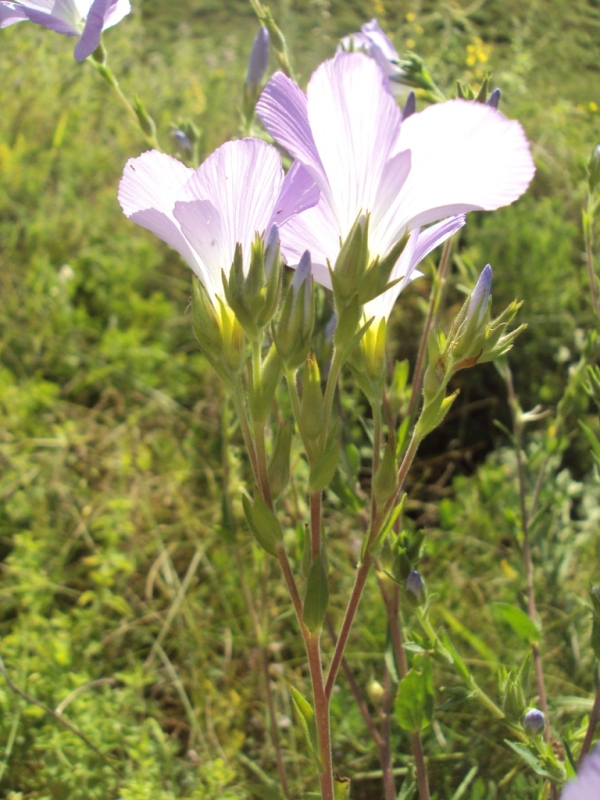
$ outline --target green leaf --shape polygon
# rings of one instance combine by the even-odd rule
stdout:
[[[579,425],[586,437],[593,451],[593,453],[597,462],[600,463],[600,443],[594,432],[592,430],[587,424],[580,420],[579,421]]]
[[[496,619],[509,625],[516,634],[529,644],[534,644],[539,642],[541,632],[539,626],[531,620],[527,614],[522,609],[507,603],[493,603],[491,609],[493,614]]]
[[[324,452],[315,464],[311,468],[309,482],[309,492],[312,493],[323,491],[331,482],[335,474],[338,465],[340,445],[337,435],[333,440],[329,442]]]
[[[565,780],[566,774],[564,767],[556,758],[549,745],[544,747],[545,751],[539,756],[525,745],[507,740],[503,741],[540,777],[555,781],[562,782]]]
[[[320,771],[322,767],[318,754],[318,748],[315,718],[314,712],[311,705],[302,695],[299,691],[292,686],[291,688],[293,704],[298,715],[305,735],[306,741],[315,764]]]
[[[442,632],[440,636],[443,645],[447,650],[458,673],[470,687],[472,684],[472,677],[468,668],[460,655],[445,632]]]
[[[246,518],[249,526],[256,540],[260,547],[273,556],[277,556],[277,549],[282,540],[282,531],[281,526],[274,513],[259,496],[256,497],[253,506],[247,496],[243,494],[242,502]]]
[[[313,633],[320,631],[327,608],[329,600],[328,580],[323,558],[320,553],[313,561],[311,566],[307,583],[306,592],[303,609],[303,620],[308,629]]]
[[[496,665],[498,660],[493,650],[486,645],[476,634],[460,622],[454,614],[442,605],[439,605],[437,609],[442,615],[451,628],[469,644],[478,654],[492,665]]]
[[[430,725],[433,715],[434,703],[433,682],[430,657],[425,657],[420,660],[419,666],[415,665],[400,682],[395,703],[396,718],[400,726],[406,731],[417,732]]]

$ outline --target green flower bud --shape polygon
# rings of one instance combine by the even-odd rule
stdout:
[[[380,463],[379,468],[373,479],[373,490],[375,499],[378,507],[382,508],[395,493],[398,487],[398,468],[395,450],[395,441],[391,438],[385,446],[383,456]]]
[[[301,428],[304,436],[311,440],[317,439],[323,431],[324,417],[324,405],[321,387],[321,379],[319,367],[313,355],[309,355],[307,360],[303,378],[303,387],[301,409]]]
[[[289,422],[285,421],[278,427],[273,450],[268,468],[268,476],[272,497],[277,498],[287,486],[289,482],[290,468],[290,454],[293,431]]]
[[[280,356],[284,364],[288,369],[295,370],[304,362],[311,346],[315,314],[314,309],[314,291],[311,273],[311,264],[310,255],[307,250],[303,255],[293,277],[285,298],[279,321],[273,328],[273,338]]]
[[[226,299],[249,339],[256,341],[260,336],[261,332],[272,319],[278,307],[282,272],[278,227],[274,224],[269,232],[266,247],[261,237],[256,238],[251,249],[250,264],[246,275],[244,270],[242,246],[237,243],[229,279],[223,278]]]
[[[348,234],[342,246],[331,275],[336,311],[339,317],[340,312],[357,293],[362,283],[367,271],[369,259],[368,246],[368,215],[360,214]]]

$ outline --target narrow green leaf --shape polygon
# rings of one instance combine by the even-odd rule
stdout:
[[[309,492],[312,493],[323,491],[331,482],[335,474],[338,465],[340,448],[339,439],[336,437],[326,448],[324,452],[315,465],[311,467],[309,482]]]
[[[491,609],[493,614],[496,619],[509,625],[514,632],[530,645],[539,642],[541,632],[539,626],[531,620],[527,614],[522,609],[507,603],[493,603]]]
[[[460,655],[457,651],[446,633],[442,631],[440,637],[444,646],[451,657],[455,667],[458,673],[470,687],[472,683],[472,677],[468,668]]]
[[[301,723],[309,750],[316,765],[321,769],[321,763],[318,754],[318,748],[315,718],[314,712],[311,705],[296,688],[292,686],[291,689],[293,703]]]
[[[329,600],[328,580],[327,574],[322,556],[319,554],[313,561],[311,566],[307,583],[306,592],[303,609],[303,620],[308,629],[313,633],[320,631],[327,608]]]
[[[249,526],[259,546],[271,555],[276,556],[278,546],[282,540],[282,531],[281,526],[273,512],[258,495],[252,505],[247,496],[243,495],[242,502],[246,518]]]
[[[483,658],[489,663],[493,665],[497,664],[498,660],[493,650],[486,645],[477,635],[456,618],[454,614],[442,605],[439,605],[437,609],[442,615],[451,628],[462,638]]]

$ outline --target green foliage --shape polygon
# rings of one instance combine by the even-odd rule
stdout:
[[[192,341],[189,271],[178,256],[124,219],[114,197],[124,162],[145,144],[92,69],[72,62],[72,41],[26,23],[1,32],[0,205],[0,542],[0,654],[15,685],[71,722],[106,756],[107,762],[64,726],[0,681],[0,793],[10,798],[77,800],[85,798],[242,800],[274,794],[275,757],[269,741],[249,597],[273,631],[271,684],[279,710],[285,760],[299,796],[308,787],[306,762],[316,751],[301,642],[278,587],[265,591],[272,566],[245,533],[239,491],[246,483],[236,419],[230,419],[216,380]],[[598,9],[582,0],[530,4],[493,2],[467,8],[431,2],[423,10],[385,1],[376,12],[396,42],[422,54],[436,85],[452,95],[456,80],[476,86],[491,69],[507,115],[520,117],[534,143],[539,170],[531,194],[494,215],[471,215],[463,235],[448,296],[451,313],[486,262],[494,266],[494,306],[499,309],[518,297],[526,302],[517,320],[529,326],[510,356],[523,406],[557,403],[591,323],[579,228],[585,161],[598,136],[597,81]],[[540,759],[522,744],[515,744],[524,765],[501,743],[507,731],[478,708],[468,684],[471,674],[500,703],[498,673],[522,663],[538,632],[525,616],[515,452],[499,448],[471,475],[457,478],[436,506],[409,498],[405,512],[421,519],[404,543],[418,542],[396,573],[420,566],[434,592],[429,609],[433,623],[452,632],[441,637],[452,662],[435,657],[436,708],[433,718],[429,645],[415,615],[405,613],[410,680],[399,693],[392,742],[399,768],[411,768],[407,730],[422,728],[433,790],[442,798],[530,800],[539,796]],[[248,3],[193,2],[177,8],[160,0],[145,0],[142,9],[109,33],[110,63],[125,89],[155,121],[162,146],[183,158],[168,131],[183,118],[199,132],[195,147],[200,158],[238,132],[243,76],[256,24]],[[585,730],[595,663],[589,643],[593,624],[584,591],[598,580],[598,485],[588,456],[575,466],[561,444],[551,451],[552,429],[534,435],[526,449],[527,464],[536,469],[550,451],[548,472],[531,532],[550,702],[566,742],[578,746]],[[373,15],[372,5],[310,2],[272,4],[301,83],[344,35]],[[336,757],[353,776],[352,798],[380,796],[377,759],[344,678],[332,698]],[[351,442],[332,435],[310,476],[314,489],[328,485],[355,513],[361,509],[366,445],[362,429]],[[369,585],[347,657],[363,689],[379,674],[387,635],[376,587]],[[411,361],[396,371],[393,408],[404,407],[427,284],[421,280],[405,295],[395,348]],[[333,497],[327,519],[339,587],[346,591],[354,578],[347,547],[359,554],[363,535],[343,520]],[[597,421],[580,398],[570,415],[582,418],[580,442],[598,443]],[[511,708],[533,699],[521,670],[503,674],[515,684]],[[313,626],[320,626],[326,604],[321,564]],[[285,434],[271,463],[290,460]],[[284,526],[283,541],[299,562],[302,554]],[[340,444],[346,464],[334,478]],[[336,624],[343,610],[330,603]],[[428,529],[422,556],[420,530]],[[291,682],[302,690],[289,698]]]

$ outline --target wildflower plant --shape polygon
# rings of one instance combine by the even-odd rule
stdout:
[[[530,660],[502,676],[500,704],[486,694],[447,635],[434,629],[429,617],[431,591],[419,571],[424,535],[403,524],[407,477],[422,441],[443,422],[457,395],[452,382],[458,372],[505,356],[523,326],[511,327],[520,305],[514,301],[495,318],[492,314],[492,268],[487,264],[450,325],[426,327],[412,382],[410,410],[400,420],[389,412],[388,320],[403,290],[423,275],[416,268],[441,244],[447,260],[452,237],[466,225],[469,211],[491,211],[515,202],[526,190],[536,169],[523,128],[498,110],[498,94],[478,103],[473,93],[416,111],[414,94],[402,110],[395,95],[400,84],[419,87],[428,99],[442,100],[416,55],[401,59],[375,19],[343,42],[338,52],[316,69],[304,93],[292,77],[285,41],[267,9],[254,2],[261,26],[252,49],[243,98],[244,132],[252,130],[254,117],[265,127],[261,138],[247,137],[224,143],[194,169],[160,150],[155,125],[140,99],[126,100],[107,66],[100,33],[126,16],[130,5],[119,0],[53,3],[0,1],[0,26],[28,20],[78,39],[74,58],[88,61],[115,88],[152,149],[126,162],[117,195],[125,216],[175,249],[193,271],[191,321],[198,345],[221,380],[233,404],[244,442],[251,476],[240,500],[248,532],[262,553],[276,561],[305,650],[312,695],[290,689],[322,800],[348,798],[351,776],[340,776],[334,757],[331,703],[341,669],[353,684],[345,653],[368,579],[375,572],[388,622],[392,656],[383,693],[384,721],[380,729],[360,706],[379,752],[385,800],[397,798],[389,728],[391,715],[409,736],[420,800],[430,797],[421,732],[431,724],[434,711],[434,664],[451,668],[467,690],[501,725],[508,746],[556,786],[568,773],[546,739],[547,712],[527,707]],[[352,589],[346,597],[335,595],[335,607],[344,609],[339,626],[330,616],[336,575],[328,540],[336,536],[323,509],[335,494],[362,535]],[[358,489],[343,471],[354,420],[342,414],[344,381],[350,375],[367,398],[371,447],[371,487]],[[401,600],[415,617],[422,633],[408,654],[399,611]],[[272,797],[293,797],[269,704],[280,782]],[[594,785],[598,753],[588,757],[578,781],[587,787]],[[283,71],[276,72],[261,90],[268,64],[270,39]],[[190,154],[198,137],[175,125],[176,142]],[[330,331],[317,310],[327,305],[331,311]],[[528,618],[534,662],[537,631]],[[291,164],[285,172],[280,151]],[[598,380],[590,373],[590,393]]]

